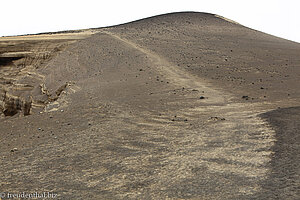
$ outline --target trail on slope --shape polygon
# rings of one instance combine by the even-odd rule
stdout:
[[[191,129],[182,124],[174,125],[167,124],[165,115],[158,117],[150,111],[146,114],[141,113],[130,126],[137,129],[145,128],[148,134],[144,136],[143,141],[149,141],[149,138],[154,137],[161,138],[161,133],[170,142],[167,144],[172,151],[163,156],[167,166],[162,168],[155,179],[160,183],[155,185],[166,189],[171,186],[175,188],[184,195],[186,189],[192,189],[198,185],[192,183],[192,180],[198,181],[201,185],[205,179],[209,187],[208,179],[216,174],[216,177],[222,177],[226,187],[233,187],[228,190],[242,195],[252,195],[260,190],[258,183],[263,180],[268,172],[267,165],[269,161],[270,149],[274,141],[274,132],[256,115],[263,111],[263,106],[254,104],[235,103],[231,101],[232,95],[221,91],[220,89],[214,89],[212,85],[170,63],[165,59],[151,51],[140,46],[116,34],[109,31],[101,31],[137,50],[144,53],[153,63],[154,69],[166,77],[173,85],[205,91],[206,99],[200,102],[187,99],[177,103],[189,105],[179,111],[175,105],[169,112],[183,117],[202,126]],[[139,166],[136,159],[134,158],[128,160],[125,166]],[[220,194],[225,191],[219,190]],[[131,161],[131,165],[126,165]],[[224,178],[230,176],[232,178]],[[154,156],[150,154],[147,156]],[[169,132],[173,133],[168,135]]]
[[[149,59],[153,62],[155,69],[163,75],[172,82],[172,84],[176,85],[180,87],[184,86],[187,88],[196,88],[200,90],[205,90],[211,97],[209,98],[209,102],[212,103],[224,103],[225,101],[226,96],[225,94],[211,88],[208,83],[205,83],[204,80],[199,81],[198,77],[193,76],[187,72],[175,66],[163,58],[151,51],[147,49],[143,48],[139,46],[133,42],[126,39],[122,38],[116,34],[108,31],[101,31],[113,37],[115,37],[114,38],[123,42],[135,49],[147,55]]]

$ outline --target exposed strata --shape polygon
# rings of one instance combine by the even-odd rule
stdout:
[[[69,45],[79,39],[85,38],[94,33],[96,33],[91,31],[79,31],[74,33],[46,34],[0,38],[0,71],[1,75],[0,80],[0,115],[8,116],[12,116],[18,113],[26,115],[30,114],[32,110],[42,108],[47,104],[57,100],[62,91],[67,87],[68,83],[63,83],[51,92],[47,90],[45,83],[45,76],[41,71],[47,64],[51,60]]]

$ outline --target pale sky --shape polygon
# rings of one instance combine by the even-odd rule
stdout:
[[[87,0],[7,0],[0,0],[0,36],[27,34],[45,32],[50,32],[88,28],[93,28],[114,25],[160,14],[182,11],[190,11],[205,12],[217,14],[233,20],[241,24],[251,28],[294,41],[300,42],[300,0],[183,0],[179,1],[173,0],[150,0],[146,1],[138,0],[107,0],[105,1]]]

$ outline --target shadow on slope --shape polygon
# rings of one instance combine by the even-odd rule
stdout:
[[[263,191],[258,195],[261,196],[257,199],[295,199],[299,198],[300,194],[299,186],[300,184],[300,178],[299,180],[300,172],[299,168],[300,160],[300,107],[291,107],[289,108],[284,108],[275,110],[262,114],[261,117],[268,121],[272,127],[274,127],[276,134],[276,141],[272,149],[274,153],[272,159],[270,163],[270,170],[269,178],[265,180],[262,184]]]

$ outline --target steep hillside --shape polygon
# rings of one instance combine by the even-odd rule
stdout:
[[[0,39],[1,100],[0,138],[1,188],[4,192],[44,191],[57,193],[60,199],[240,199],[288,198],[297,199],[299,186],[297,166],[299,162],[290,155],[283,159],[286,154],[285,147],[293,142],[293,152],[298,152],[298,120],[299,110],[300,44],[255,31],[216,15],[190,12],[166,14],[111,27],[55,34],[44,34]],[[292,130],[285,136],[284,129]],[[285,137],[296,138],[291,141]]]

